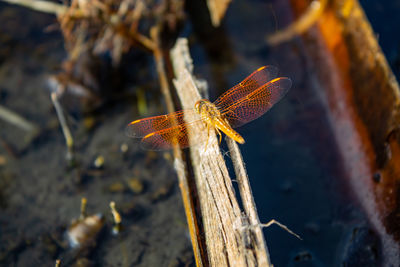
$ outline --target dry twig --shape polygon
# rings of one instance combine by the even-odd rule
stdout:
[[[32,134],[38,133],[39,131],[39,127],[32,122],[29,121],[13,111],[3,106],[0,106],[0,118],[15,126]]]
[[[290,25],[286,28],[279,31],[271,35],[267,36],[266,40],[269,45],[277,45],[281,43],[289,40],[303,33],[311,27],[320,18],[323,13],[328,2],[328,0],[313,0],[309,7],[303,15]]]
[[[73,159],[73,151],[74,141],[72,135],[70,131],[65,117],[60,102],[59,104],[57,93],[53,92],[51,94],[51,99],[56,111],[58,118],[60,122],[63,134],[64,135],[67,147],[67,153],[66,157],[69,162]]]
[[[62,14],[66,12],[67,8],[65,5],[63,5],[48,1],[36,0],[2,0],[0,1],[6,2],[12,4],[20,5],[34,10],[46,13],[55,14],[57,15]]]

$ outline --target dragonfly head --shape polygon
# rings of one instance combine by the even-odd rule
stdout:
[[[201,114],[201,111],[203,107],[206,102],[206,100],[204,99],[200,99],[202,100],[197,101],[195,104],[194,108],[198,114]]]

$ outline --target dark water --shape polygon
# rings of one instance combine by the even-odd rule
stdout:
[[[56,22],[55,17],[0,3],[0,104],[39,126],[41,133],[35,140],[29,140],[27,132],[0,119],[0,156],[4,161],[0,167],[0,266],[54,266],[57,258],[61,259],[61,266],[110,266],[176,266],[193,264],[193,256],[180,194],[172,165],[171,155],[167,153],[151,153],[140,150],[136,142],[124,136],[124,127],[138,116],[134,91],[142,86],[151,93],[159,91],[157,80],[153,79],[146,62],[152,62],[152,56],[132,55],[139,66],[132,63],[130,71],[122,70],[118,74],[129,76],[125,90],[116,86],[108,89],[115,94],[108,103],[96,112],[86,115],[81,114],[82,104],[75,98],[73,102],[75,108],[65,112],[75,141],[75,167],[69,167],[66,158],[66,146],[50,96],[47,84],[48,75],[57,73],[61,62],[66,57],[62,37],[58,31],[48,33],[43,30]],[[87,215],[103,213],[105,225],[97,240],[93,240],[87,249],[70,249],[65,234],[73,219],[79,218],[81,197],[87,198]],[[114,236],[112,232],[113,222],[109,205],[110,201],[115,201],[117,209],[121,213],[123,230],[120,235]],[[94,167],[94,161],[99,156],[104,156],[104,167],[99,169]],[[133,180],[140,184],[144,189],[135,192],[128,184]],[[151,113],[162,112],[163,106],[155,104],[149,107]],[[122,153],[120,147],[125,143],[129,151]],[[87,121],[94,121],[94,126],[90,127]]]
[[[212,100],[225,90],[239,82],[254,70],[263,65],[271,64],[279,67],[280,75],[290,77],[294,84],[286,97],[261,118],[237,129],[247,142],[241,147],[258,209],[260,220],[264,222],[275,219],[286,225],[304,239],[297,239],[275,225],[264,231],[274,266],[374,266],[379,263],[380,244],[363,211],[353,196],[347,182],[348,178],[343,166],[343,160],[338,150],[329,119],[329,111],[324,107],[323,88],[318,88],[313,81],[313,68],[303,48],[303,43],[299,38],[273,48],[267,48],[264,44],[266,33],[272,33],[290,23],[291,17],[280,13],[288,9],[282,1],[252,1],[251,5],[242,1],[234,1],[231,5],[222,29],[218,34],[204,34],[202,41],[193,44],[192,51],[196,68],[195,72],[200,73],[210,80]],[[212,47],[223,44],[225,50],[215,55]]]
[[[360,1],[376,35],[379,43],[393,72],[399,81],[400,75],[400,39],[398,27],[391,27],[391,25],[397,25],[400,23],[400,19],[398,15],[400,8],[400,2],[387,0],[383,1],[370,1],[362,0]]]
[[[93,129],[87,130],[82,118],[72,118],[72,128],[77,141],[78,168],[68,168],[65,159],[65,145],[45,84],[47,74],[56,72],[61,61],[65,56],[60,35],[56,33],[44,33],[43,28],[54,22],[54,18],[23,9],[0,4],[0,19],[2,23],[0,34],[0,104],[12,109],[45,129],[44,134],[33,143],[23,144],[24,132],[0,120],[1,155],[6,157],[8,163],[0,167],[0,265],[8,266],[52,265],[57,257],[66,261],[77,256],[64,244],[63,234],[73,218],[79,217],[80,198],[88,198],[88,214],[102,212],[106,217],[106,225],[95,249],[82,256],[98,266],[181,266],[194,264],[184,214],[173,168],[168,153],[151,153],[139,150],[137,144],[126,138],[123,130],[126,123],[139,117],[134,96],[113,101],[93,116],[97,123]],[[313,80],[313,67],[304,51],[302,40],[296,39],[273,48],[265,46],[265,36],[289,24],[292,18],[284,1],[250,1],[238,0],[232,2],[222,27],[210,30],[203,10],[188,6],[189,19],[181,34],[189,38],[196,74],[209,81],[211,101],[262,65],[276,65],[280,70],[280,75],[290,77],[294,83],[287,96],[263,117],[238,129],[247,142],[241,147],[261,220],[265,223],[272,219],[279,221],[301,236],[301,241],[274,225],[264,231],[274,266],[374,266],[379,260],[379,243],[362,210],[352,195],[329,121],[329,112],[323,104],[324,100]],[[388,24],[395,25],[399,8],[397,1],[373,2],[361,1],[379,36],[379,40],[395,73],[399,74],[399,38]],[[155,98],[159,89],[154,73],[146,71],[135,77],[136,70],[150,69],[153,65],[151,56],[143,56],[131,71],[126,71],[128,92],[144,86],[153,102],[149,104],[149,115],[162,113],[164,109]],[[122,213],[125,229],[122,235],[115,237],[111,235],[112,222],[108,204],[115,200]],[[126,184],[133,177],[139,179],[145,187],[142,193],[133,193]],[[105,157],[105,167],[99,171],[93,171],[93,161],[99,154]],[[10,155],[7,144],[21,152],[16,156]],[[125,156],[120,151],[120,146],[125,143],[130,146]]]

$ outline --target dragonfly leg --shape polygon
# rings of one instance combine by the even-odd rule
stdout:
[[[221,144],[222,140],[222,135],[219,129],[217,128],[215,128],[217,133],[219,136],[219,144]]]
[[[204,152],[206,152],[206,149],[208,144],[209,138],[209,133],[210,127],[207,123],[207,139]]]

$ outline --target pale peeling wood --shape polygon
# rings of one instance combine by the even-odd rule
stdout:
[[[195,178],[203,222],[203,228],[208,258],[208,262],[203,264],[214,266],[270,266],[269,258],[251,194],[248,181],[240,185],[241,191],[244,195],[245,212],[241,212],[224,159],[221,153],[216,135],[213,131],[208,134],[204,126],[189,127],[189,140],[208,139],[208,143],[191,147],[190,152]],[[180,100],[184,109],[191,109],[201,97],[190,72],[193,68],[188,50],[186,39],[179,39],[171,54],[175,72],[177,78],[174,82]],[[247,176],[242,162],[238,172],[240,181],[246,180]],[[239,150],[235,152],[235,162],[242,161]]]
[[[227,9],[231,1],[232,0],[207,0],[207,3],[210,13],[212,24],[216,27],[220,25],[221,21],[225,15]]]
[[[245,234],[244,238],[251,240],[249,240],[253,247],[255,260],[262,266],[268,265],[270,261],[269,255],[259,219],[248,176],[245,167],[244,162],[237,143],[232,139],[227,137],[226,139],[233,164],[238,185],[244,209],[244,215],[242,218],[242,228]],[[247,222],[248,227],[245,226]]]

